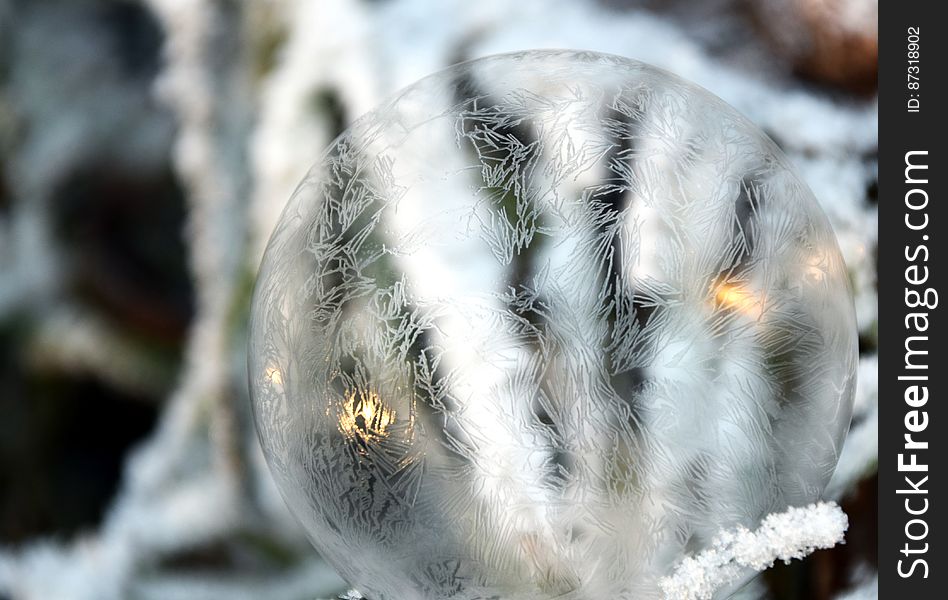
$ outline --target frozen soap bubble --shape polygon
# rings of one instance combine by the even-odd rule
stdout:
[[[765,514],[818,500],[834,468],[850,419],[857,351],[854,314],[847,274],[827,219],[781,152],[762,132],[709,92],[640,62],[588,52],[534,51],[489,57],[455,66],[421,80],[354,124],[330,146],[292,197],[268,245],[254,296],[249,366],[257,428],[279,488],[314,545],[348,582],[372,600],[459,599],[642,599],[659,597],[658,583],[687,554],[701,550],[722,527],[756,527]]]

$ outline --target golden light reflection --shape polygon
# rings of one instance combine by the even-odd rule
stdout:
[[[283,384],[282,372],[278,368],[274,367],[268,367],[265,371],[265,377],[267,381],[275,385],[282,386]]]
[[[807,262],[805,269],[805,276],[811,280],[817,282],[823,281],[826,276],[826,267],[825,258],[821,255],[813,255]]]
[[[742,286],[728,283],[723,283],[718,289],[716,295],[716,301],[720,304],[756,320],[763,314],[763,302],[759,297]]]
[[[808,266],[806,270],[806,275],[814,281],[818,282],[822,281],[825,277],[825,271],[821,268],[817,266]]]
[[[803,273],[805,278],[810,281],[818,283],[822,282],[829,277],[833,269],[832,250],[824,247],[816,247],[809,255],[803,267]],[[862,244],[856,247],[856,253],[861,256],[865,253],[865,248]]]
[[[357,437],[368,440],[375,440],[383,438],[389,435],[388,429],[395,421],[396,415],[394,410],[386,406],[376,392],[372,391],[357,390],[359,391],[347,391],[342,413],[339,418],[340,431],[349,438],[353,439]]]

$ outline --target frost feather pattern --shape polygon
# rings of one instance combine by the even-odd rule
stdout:
[[[757,527],[764,515],[817,501],[834,469],[850,418],[857,354],[851,292],[834,236],[810,192],[763,133],[706,91],[644,64],[594,52],[532,51],[467,62],[422,80],[352,125],[317,162],[290,201],[265,252],[254,300],[249,365],[255,417],[267,459],[288,504],[317,548],[351,584],[372,600],[598,598],[660,598],[659,581],[687,556],[711,547],[721,529]]]

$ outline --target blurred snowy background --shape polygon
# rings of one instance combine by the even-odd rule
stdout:
[[[214,599],[310,600],[343,592],[346,586],[320,561],[289,516],[264,466],[249,418],[244,351],[249,295],[263,246],[286,198],[321,151],[341,129],[389,93],[445,65],[486,54],[526,48],[583,48],[619,54],[661,66],[710,89],[759,124],[784,148],[829,214],[851,272],[860,327],[860,378],[853,428],[826,498],[838,499],[851,518],[847,544],[768,571],[744,590],[745,598],[800,599],[875,598],[877,409],[876,377],[876,1],[872,0],[158,0],[0,0],[0,598],[13,600]]]

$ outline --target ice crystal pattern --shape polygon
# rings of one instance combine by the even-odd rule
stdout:
[[[286,207],[266,251],[254,297],[249,368],[256,422],[269,465],[288,504],[317,548],[347,580],[370,600],[598,598],[643,599],[660,597],[659,581],[687,556],[709,548],[723,528],[756,528],[764,515],[817,501],[834,468],[851,413],[857,347],[850,285],[831,228],[808,190],[770,139],[710,93],[640,62],[590,52],[536,51],[483,58],[426,77],[351,126],[312,168]]]

